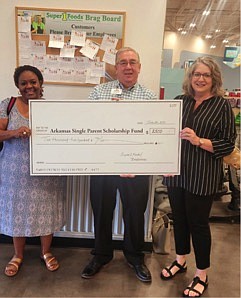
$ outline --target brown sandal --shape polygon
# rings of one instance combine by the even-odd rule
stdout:
[[[21,258],[13,257],[7,265],[5,269],[5,275],[9,276],[10,277],[15,276],[18,272],[22,263],[22,259]]]
[[[42,256],[41,255],[41,260],[45,263],[46,267],[49,271],[55,271],[59,268],[59,264],[57,260],[52,254],[53,253],[47,253]]]

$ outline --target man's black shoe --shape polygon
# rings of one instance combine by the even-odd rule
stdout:
[[[86,266],[81,274],[81,277],[87,279],[91,278],[92,277],[97,273],[98,273],[103,266],[105,264],[102,264],[96,261],[94,257],[91,262]]]
[[[240,211],[240,205],[239,200],[230,200],[232,201],[228,204],[227,208],[232,211]]]
[[[140,281],[147,282],[151,282],[152,280],[151,274],[149,270],[146,266],[145,264],[136,264],[138,265],[128,263],[130,267],[134,269],[137,277]]]

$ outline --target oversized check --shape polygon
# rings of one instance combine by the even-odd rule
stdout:
[[[180,149],[181,145],[179,134],[181,128],[182,110],[182,100],[117,101],[71,100],[62,101],[50,100],[30,100],[30,126],[32,133],[30,140],[30,175],[114,175],[125,174],[146,175],[179,174],[180,170]]]

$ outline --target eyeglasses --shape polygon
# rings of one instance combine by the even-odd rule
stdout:
[[[194,78],[199,79],[202,77],[205,79],[208,79],[212,77],[213,76],[209,73],[204,73],[202,74],[198,72],[194,72],[192,75]]]
[[[134,66],[140,63],[136,60],[131,60],[129,61],[123,60],[120,61],[116,64],[118,64],[123,67],[126,67],[129,63],[130,66]]]

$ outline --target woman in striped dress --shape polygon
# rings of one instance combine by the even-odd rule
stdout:
[[[209,217],[212,204],[219,187],[222,178],[223,164],[223,156],[230,154],[234,148],[236,135],[234,116],[232,109],[228,101],[223,97],[222,80],[221,72],[217,63],[211,57],[202,57],[197,59],[187,71],[183,84],[184,94],[176,97],[183,100],[183,110],[182,129],[180,136],[182,140],[181,161],[181,175],[164,177],[164,183],[167,187],[173,216],[175,245],[176,251],[176,260],[169,266],[163,269],[160,276],[164,280],[168,280],[172,278],[178,273],[185,272],[187,268],[185,256],[191,252],[191,239],[194,251],[196,264],[196,270],[193,280],[183,293],[184,298],[192,296],[200,297],[208,286],[207,270],[210,266],[211,236],[209,224]]]

